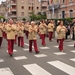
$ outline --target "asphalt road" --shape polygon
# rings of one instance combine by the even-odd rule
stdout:
[[[58,45],[58,43],[57,45],[56,40],[52,40],[54,41],[50,42],[47,37],[46,40],[46,45],[44,48],[41,44],[41,39],[38,38],[37,40],[39,51],[40,49],[40,53],[38,54],[35,53],[34,49],[33,47],[33,52],[31,53],[29,53],[28,48],[28,41],[25,37],[24,41],[25,39],[25,48],[18,47],[17,44],[16,44],[14,48],[14,52],[13,57],[10,57],[7,52],[7,42],[4,38],[2,45],[2,47],[0,49],[0,75],[75,75],[75,48],[73,47],[74,41],[64,42],[64,52],[60,52],[58,48],[57,49]]]

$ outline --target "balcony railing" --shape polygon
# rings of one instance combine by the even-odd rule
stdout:
[[[18,16],[13,14],[9,17],[11,17],[14,18]]]
[[[52,10],[52,8],[57,9],[58,9],[60,8],[60,4],[55,4],[53,5],[48,7],[49,10]]]
[[[16,2],[12,1],[11,0],[11,5],[16,5]]]
[[[10,11],[16,12],[17,11],[16,8],[12,8],[12,10]]]

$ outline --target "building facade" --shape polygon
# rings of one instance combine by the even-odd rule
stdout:
[[[7,7],[5,6],[7,6],[6,3],[7,2],[2,2],[0,5],[0,16],[6,17],[6,15]]]
[[[69,18],[67,17],[74,18],[75,16],[75,0],[64,0],[60,1],[60,7],[61,5],[60,10],[60,17],[63,18]]]
[[[48,19],[52,19],[55,18],[53,19],[66,18],[74,18],[75,16],[75,0],[53,0],[53,3],[51,4],[49,4],[47,12],[47,17]]]
[[[15,20],[23,20],[21,19],[26,18],[27,20],[31,19],[29,17],[32,13],[33,11],[35,15],[36,14],[41,11],[41,7],[40,9],[41,3],[37,0],[7,0],[8,10],[8,18],[11,18]]]

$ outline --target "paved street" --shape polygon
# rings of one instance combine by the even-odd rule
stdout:
[[[47,37],[46,40],[46,45],[47,43],[46,47],[44,47],[41,45],[41,41],[38,37],[37,43],[38,41],[38,47],[40,51],[39,55],[38,53],[37,55],[34,51],[34,47],[33,50],[33,52],[31,53],[29,53],[28,48],[28,41],[25,37],[25,48],[21,48],[17,46],[17,43],[14,48],[14,53],[13,57],[10,57],[7,52],[7,41],[5,40],[3,40],[2,47],[0,49],[0,75],[75,75],[75,48],[73,46],[74,41],[73,43],[73,41],[65,42],[64,43],[64,52],[60,52],[57,47],[58,47],[58,43],[57,45],[56,40],[54,40],[51,42],[50,43]]]

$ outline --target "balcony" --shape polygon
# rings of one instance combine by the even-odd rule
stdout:
[[[29,10],[28,13],[32,13],[32,10]]]
[[[42,0],[42,2],[45,1],[49,1],[47,0]]]
[[[49,6],[48,9],[51,10],[52,10],[53,6],[55,10],[60,8],[60,4],[54,4],[56,5]]]
[[[17,11],[16,8],[12,8],[11,12],[16,12]]]
[[[42,4],[42,7],[46,7],[49,6],[45,3],[46,4]]]
[[[18,16],[13,14],[9,17],[14,18],[16,18]]]
[[[16,2],[12,1],[11,0],[11,5],[14,6],[16,6]]]

